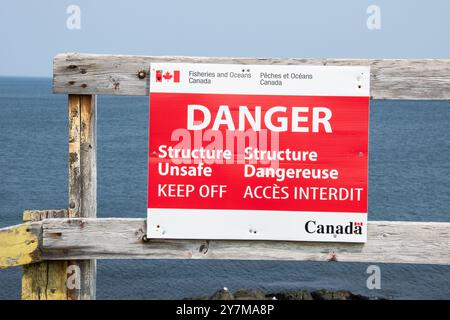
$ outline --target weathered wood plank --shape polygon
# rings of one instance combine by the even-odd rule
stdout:
[[[424,222],[393,222],[383,221],[369,222],[368,242],[365,244],[263,241],[195,240],[144,240],[146,219],[122,219],[112,218],[100,219],[77,218],[73,219],[47,219],[41,222],[28,223],[31,227],[32,233],[41,235],[40,247],[41,255],[33,258],[51,260],[82,259],[217,259],[331,261],[392,263],[450,264],[450,223]],[[0,229],[1,234],[10,228]]]
[[[431,264],[450,264],[450,223],[418,222],[388,222],[382,221],[370,222],[368,228],[368,242],[364,244],[262,241],[155,240],[144,241],[146,226],[146,219],[126,219],[108,218],[106,219],[60,219],[44,220],[43,225],[42,254],[45,259],[207,259],[277,260],[330,261]]]
[[[36,226],[29,222],[1,229],[0,230],[0,269],[15,266],[25,265],[40,260],[39,243],[41,230],[40,225]]]
[[[151,62],[225,63],[236,64],[276,64],[299,65],[358,65],[371,67],[371,96],[376,99],[450,99],[450,59],[308,59],[243,58],[155,56],[107,55],[69,53],[55,55],[53,70],[53,89],[54,93],[75,94],[143,95],[147,95],[149,90],[149,66]],[[145,72],[146,76],[142,78],[141,72]]]
[[[66,284],[67,274],[67,261],[41,261],[43,262],[34,263],[29,265],[23,266],[22,285],[22,292],[21,296],[22,300],[67,300],[67,288]]]
[[[28,265],[24,265],[22,271],[22,287],[21,296],[22,300],[47,300],[47,296],[48,270],[48,262],[42,261],[43,262],[33,263]],[[53,261],[50,263],[57,263],[64,264],[64,261]]]
[[[97,180],[96,169],[96,96],[88,95],[69,95],[69,195],[68,193],[69,207],[68,212],[70,218],[83,217],[95,218],[97,206],[96,197]],[[96,264],[95,260],[84,260],[82,261],[69,261],[68,265],[76,265],[80,271],[80,288],[68,289],[68,299],[75,300],[95,299],[96,291]]]
[[[82,185],[81,178],[81,162],[80,158],[81,138],[81,96],[77,95],[69,95],[68,99],[69,111],[69,115],[68,119],[69,123],[69,143],[68,147],[69,153],[69,189],[68,196],[69,206],[68,213],[69,217],[81,217],[81,189]]]
[[[82,192],[81,203],[81,217],[97,218],[97,167],[96,163],[97,159],[97,99],[96,95],[89,95],[87,96],[81,96],[81,126],[80,155]],[[96,274],[97,268],[96,259],[79,261],[81,267],[81,290],[78,299],[96,299]]]
[[[63,300],[67,299],[67,288],[66,284],[67,274],[67,261],[44,261],[25,265],[23,266],[22,279],[22,292],[21,296],[23,300]],[[68,213],[66,208],[59,210],[26,210],[23,214],[23,221],[34,222],[50,218],[60,218],[67,217]]]

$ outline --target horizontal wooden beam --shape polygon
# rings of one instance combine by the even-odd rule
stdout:
[[[450,223],[426,222],[403,222],[375,221],[369,222],[367,244],[273,241],[201,240],[145,240],[146,219],[104,218],[100,219],[88,218],[61,219],[48,219],[19,226],[0,230],[0,258],[1,267],[6,267],[43,260],[126,259],[210,259],[328,261],[383,263],[405,263],[450,265]],[[39,249],[34,246],[28,248],[24,243],[30,240],[36,241],[36,235],[39,235]],[[5,233],[9,233],[9,241],[4,242]],[[14,259],[27,255],[26,259]],[[33,238],[27,236],[31,232]],[[14,233],[19,237],[13,237]]]
[[[41,258],[39,249],[40,241],[42,237],[41,233],[42,229],[40,225],[33,225],[29,222],[1,229],[0,230],[0,269],[10,267],[29,264],[40,260]]]
[[[108,55],[69,53],[59,54],[54,58],[53,77],[53,89],[54,93],[73,94],[98,94],[143,96],[149,93],[149,67],[151,62],[225,63],[236,64],[267,64],[274,65],[278,64],[297,65],[358,65],[371,67],[371,96],[375,99],[450,99],[450,59],[309,59],[244,58],[153,56]]]
[[[43,225],[42,254],[45,259],[159,259],[232,259],[255,260],[297,260],[320,261],[347,261],[391,263],[450,264],[450,223],[410,222],[370,222],[367,244],[294,242],[260,241],[157,240],[143,241],[146,230],[146,219],[109,219],[68,219],[44,220]]]

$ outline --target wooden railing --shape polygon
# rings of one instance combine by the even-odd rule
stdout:
[[[68,94],[69,116],[69,195],[68,208],[59,210],[24,211],[24,224],[0,229],[0,268],[23,265],[22,299],[94,299],[96,294],[96,259],[223,259],[268,260],[339,261],[358,262],[438,264],[450,265],[450,223],[440,222],[409,222],[371,221],[368,226],[368,240],[366,244],[272,241],[176,240],[148,240],[145,235],[146,219],[112,218],[96,219],[96,94],[125,95],[148,95],[149,81],[148,77],[150,62],[192,62],[215,63],[324,65],[371,65],[371,97],[377,99],[450,99],[450,60],[437,59],[417,60],[301,59],[219,58],[130,56],[81,54],[59,54],[54,58],[53,87],[55,93]],[[80,271],[79,288],[67,285],[75,269]]]

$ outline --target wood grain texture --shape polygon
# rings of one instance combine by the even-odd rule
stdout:
[[[68,99],[69,113],[68,121],[69,125],[69,139],[68,143],[69,157],[69,174],[68,199],[69,203],[68,210],[68,214],[70,218],[81,217],[81,205],[82,191],[80,150],[81,146],[81,96],[77,95],[69,95]]]
[[[67,299],[66,281],[67,275],[67,261],[43,261],[26,265],[23,266],[22,279],[22,291],[21,296],[23,300],[63,300]],[[23,220],[29,222],[35,222],[50,218],[60,218],[67,217],[67,209],[63,209],[59,210],[28,210],[23,213]],[[33,225],[43,226],[40,222],[38,223],[33,223]]]
[[[371,96],[375,99],[450,99],[450,59],[308,59],[244,58],[210,57],[145,56],[84,54],[78,53],[63,53],[55,56],[53,66],[53,89],[54,93],[75,94],[97,94],[120,95],[147,95],[149,90],[149,67],[151,62],[224,63],[228,64],[309,65],[336,65],[343,66],[348,65],[371,66]],[[141,79],[137,76],[141,70],[146,72],[147,78]]]
[[[35,228],[29,223],[24,223],[22,224],[0,229],[0,269],[10,267],[28,264],[40,259],[39,245],[41,228]]]
[[[392,263],[441,264],[450,265],[450,223],[420,222],[391,222],[383,221],[369,222],[368,231],[368,239],[367,244],[296,242],[262,241],[246,241],[170,240],[144,240],[146,225],[145,219],[128,219],[107,218],[103,219],[55,219],[42,221],[42,254],[45,259],[161,259],[218,259],[330,261]]]
[[[97,206],[96,197],[97,182],[96,163],[96,96],[90,95],[69,95],[69,183],[68,200],[69,204],[68,209],[69,217],[73,218],[78,217],[86,217],[95,218]],[[81,277],[80,281],[81,285],[79,289],[69,289],[67,295],[69,300],[80,300],[95,299],[96,293],[96,264],[95,260],[85,260],[81,261],[69,261],[68,266],[74,265],[78,267],[81,273]]]

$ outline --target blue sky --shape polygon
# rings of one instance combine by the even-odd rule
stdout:
[[[65,52],[160,55],[228,56],[346,58],[450,58],[450,0],[419,1],[413,0],[364,0],[330,1],[320,0],[298,1],[260,1],[230,0],[225,1],[171,0],[148,1],[86,0],[2,0],[0,4],[0,75],[33,76],[52,76],[52,58],[56,53]],[[81,7],[81,30],[70,30],[66,27],[67,7],[72,4]],[[368,5],[378,5],[381,10],[381,30],[369,30],[366,25]]]

